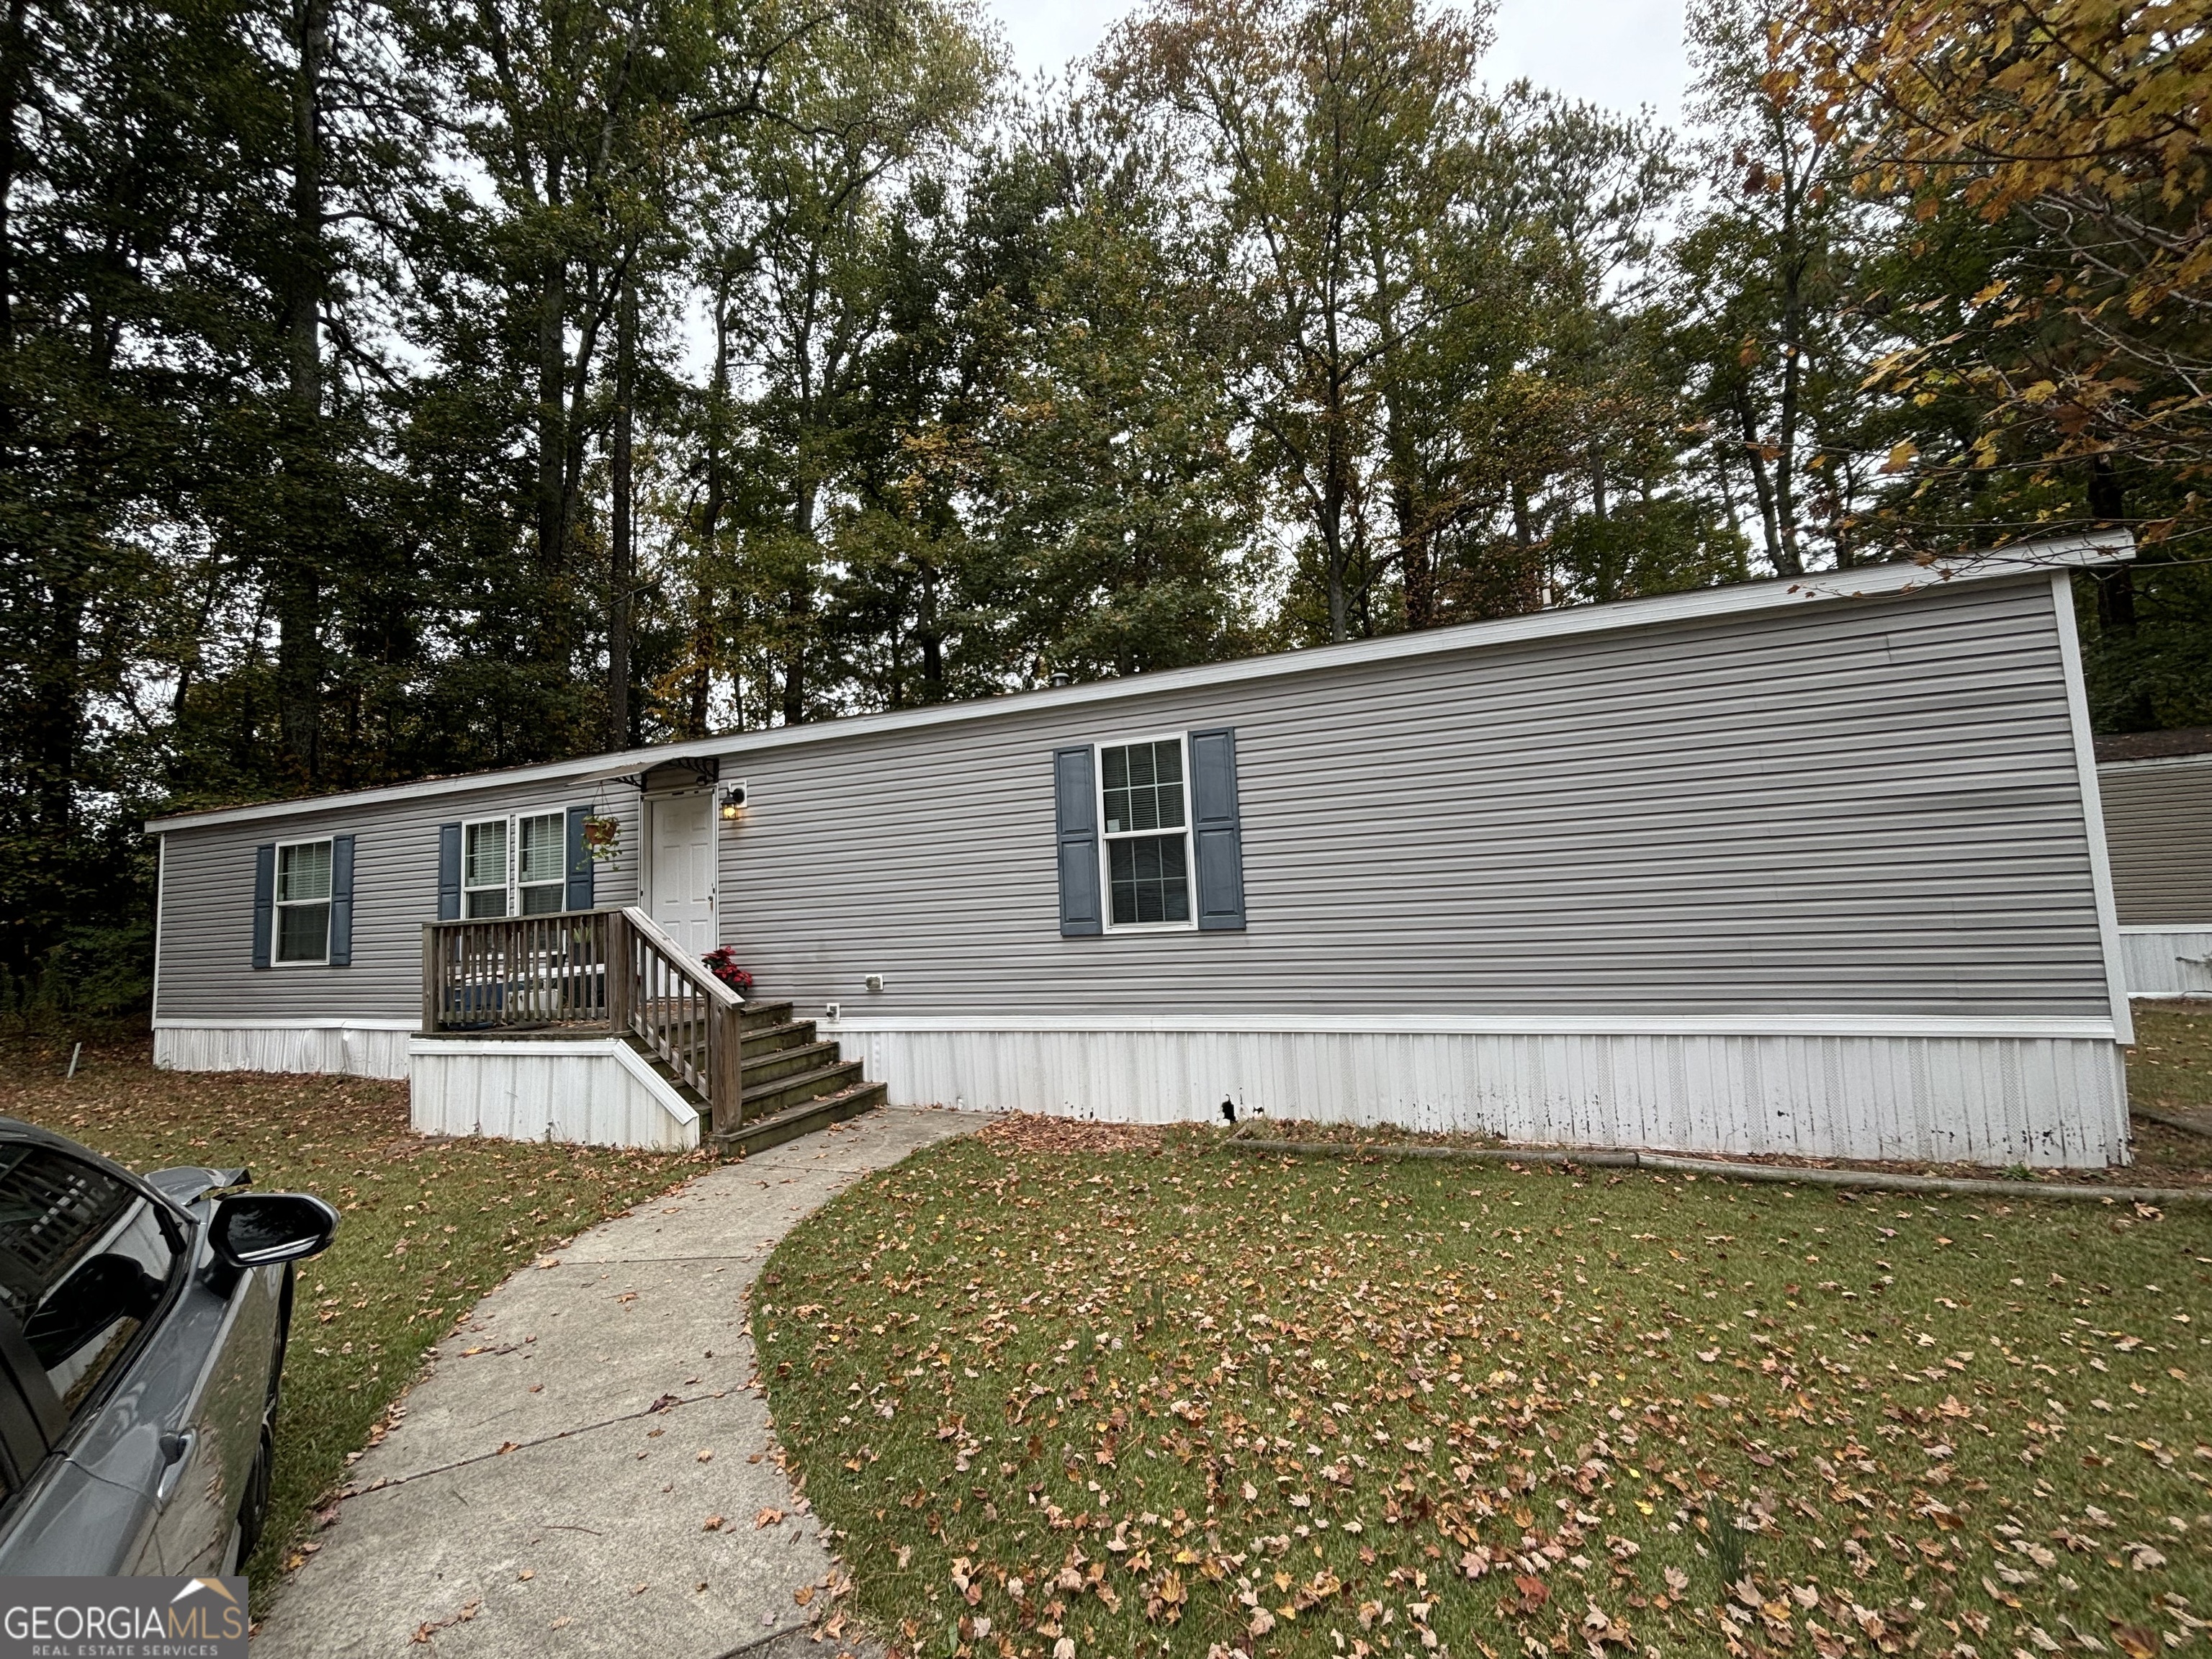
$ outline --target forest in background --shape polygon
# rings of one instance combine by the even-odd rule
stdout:
[[[148,812],[356,787],[1220,659],[1245,653],[2124,525],[2143,544],[2137,567],[2081,583],[2094,719],[2105,731],[2212,724],[2212,588],[2204,532],[2212,301],[2212,2],[1691,0],[1692,94],[1684,130],[1486,78],[1480,0],[1148,0],[1057,82],[1019,84],[969,0],[8,0],[0,44],[0,1006],[122,1015],[143,1004],[151,934]]]

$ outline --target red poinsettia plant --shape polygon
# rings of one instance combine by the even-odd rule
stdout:
[[[752,975],[736,963],[733,947],[723,946],[706,954],[702,960],[716,978],[742,998],[749,1000],[753,984]]]

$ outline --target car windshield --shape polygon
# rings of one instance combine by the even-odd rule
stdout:
[[[0,1307],[12,1316],[66,1408],[74,1411],[127,1346],[140,1325],[158,1304],[177,1256],[154,1206],[131,1186],[89,1164],[41,1146],[0,1143]]]

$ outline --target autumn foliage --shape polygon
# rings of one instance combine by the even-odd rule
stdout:
[[[1854,140],[1855,184],[1868,195],[1905,198],[1923,222],[1961,207],[1990,224],[2018,221],[2040,253],[1972,295],[1963,325],[1946,337],[1893,351],[1877,364],[1871,382],[1903,393],[1938,390],[1924,379],[1948,366],[1990,404],[1988,424],[1972,449],[1972,465],[1996,465],[2008,431],[2037,433],[2047,459],[2130,459],[2177,469],[2193,484],[2212,455],[2206,401],[2212,362],[2207,325],[2212,285],[2212,8],[2204,1],[2066,0],[2046,7],[2020,0],[1806,0],[1772,30],[1769,83],[1807,100],[1817,125]]]

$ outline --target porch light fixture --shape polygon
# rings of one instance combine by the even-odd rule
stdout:
[[[747,793],[744,781],[740,781],[723,785],[719,793],[719,811],[720,818],[726,823],[735,823],[740,819],[747,802]]]

